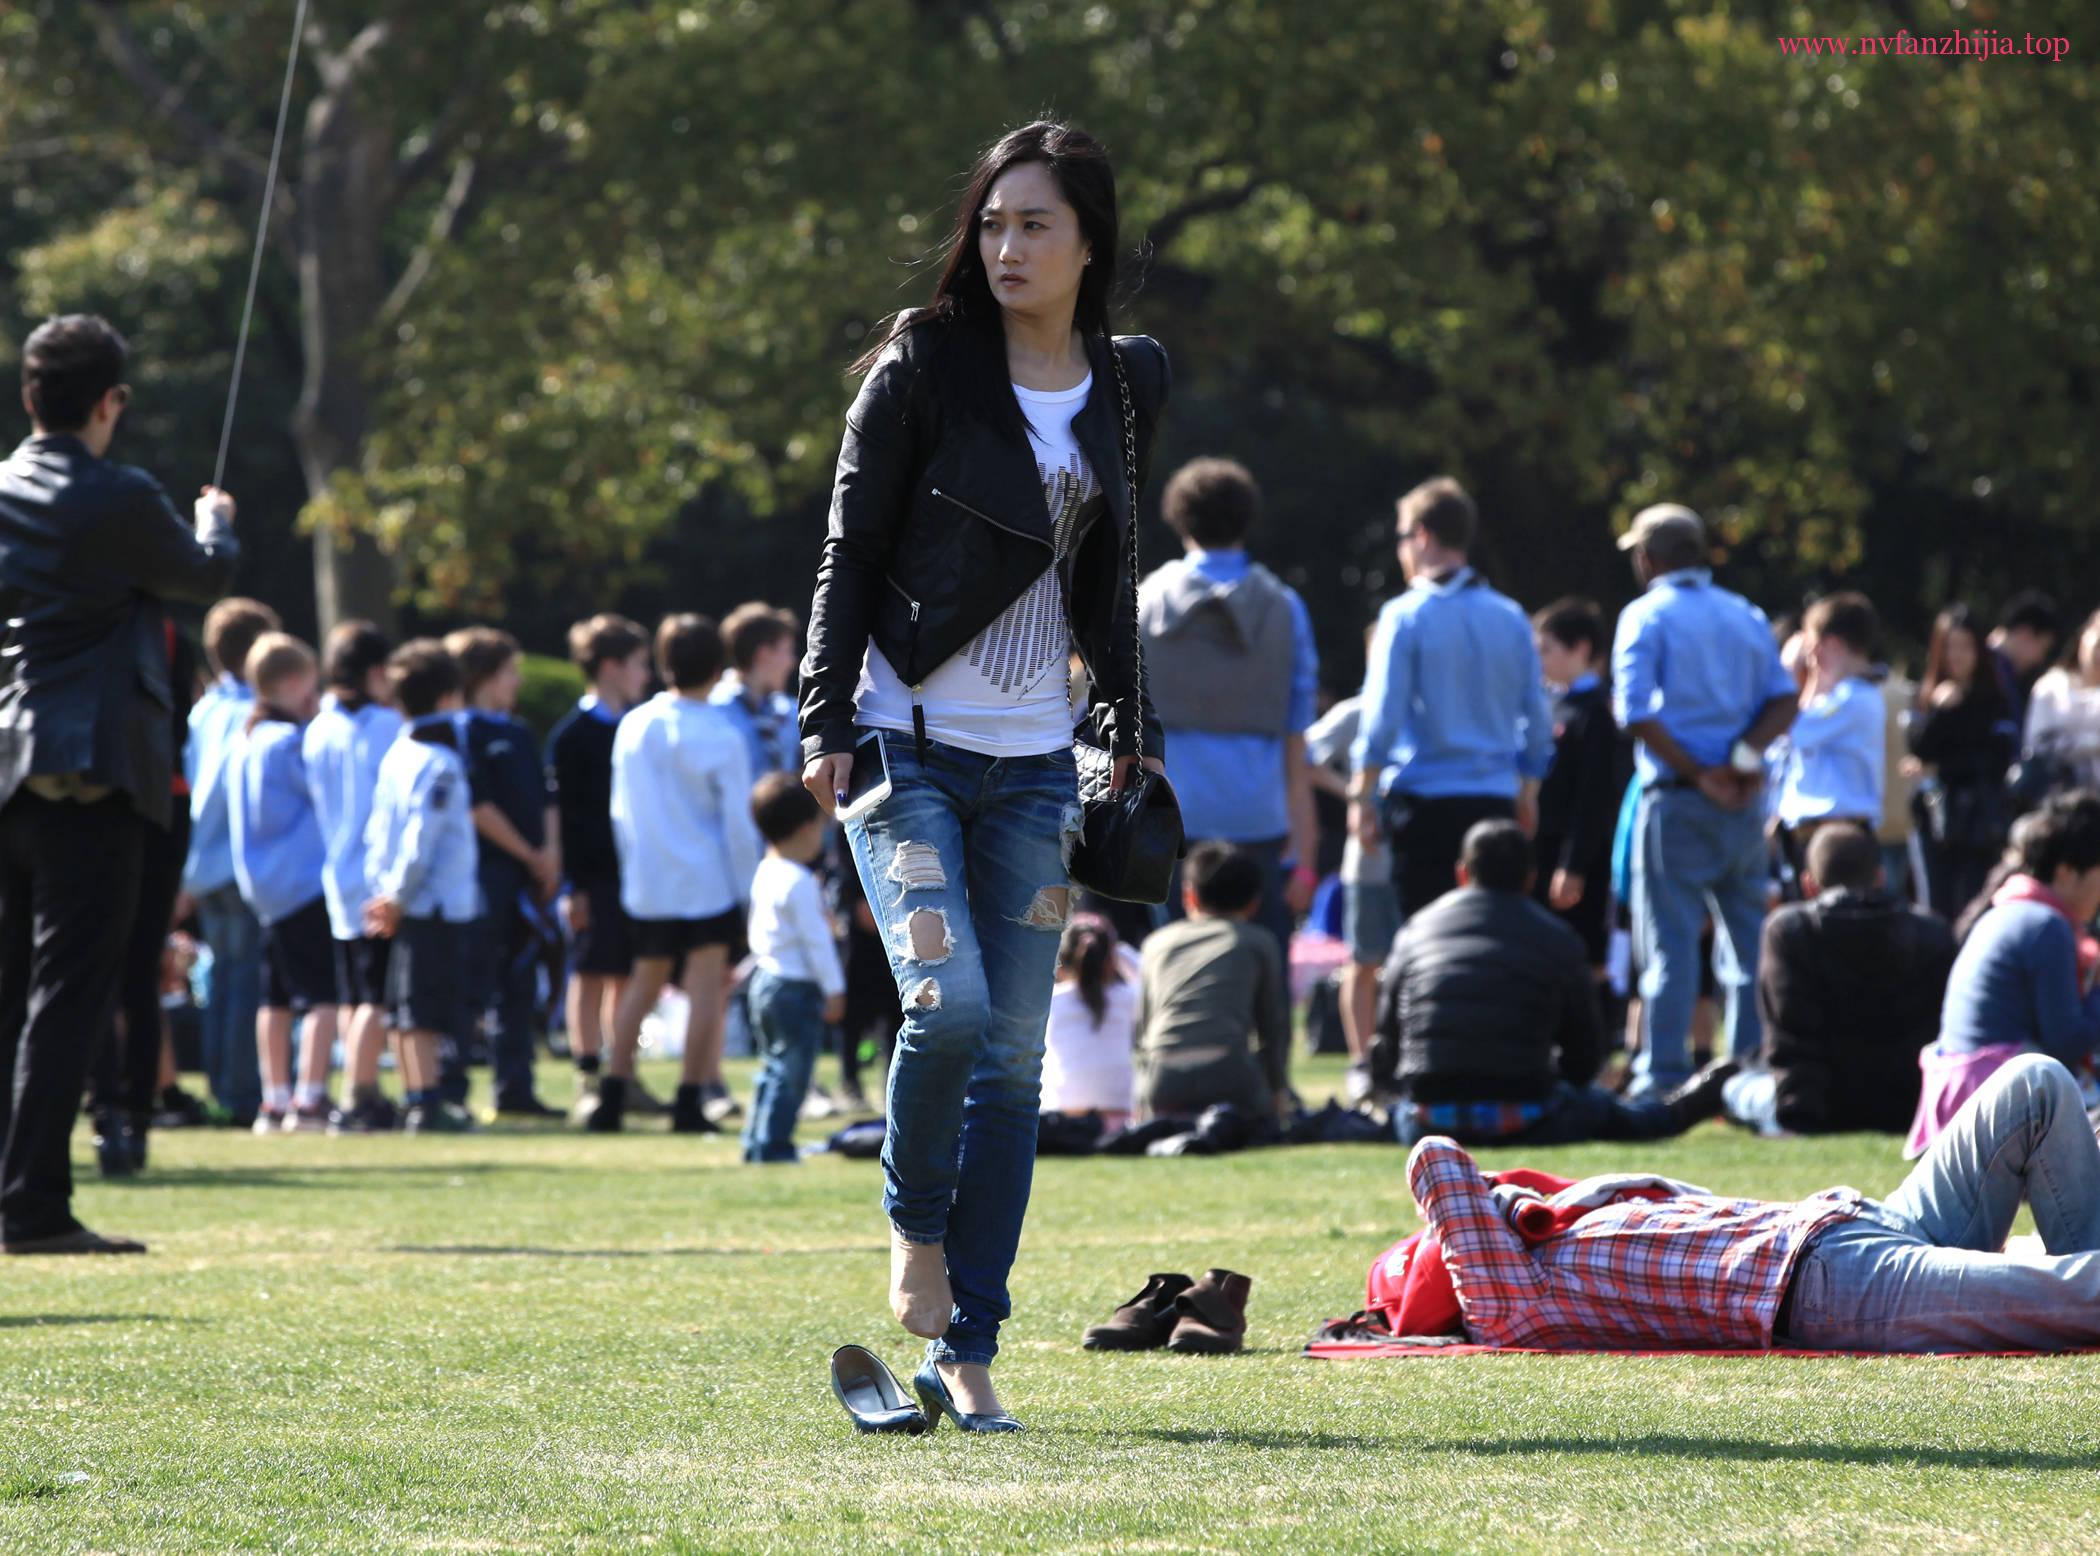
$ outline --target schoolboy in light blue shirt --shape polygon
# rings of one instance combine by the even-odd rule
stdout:
[[[347,620],[330,632],[323,668],[329,689],[302,742],[309,787],[324,843],[323,888],[333,938],[339,996],[346,1011],[345,1068],[350,1088],[349,1104],[330,1119],[331,1133],[364,1133],[392,1129],[398,1120],[379,1087],[379,1062],[386,1044],[385,981],[388,941],[364,934],[366,834],[380,764],[404,722],[389,704],[386,662],[392,645],[373,623]]]
[[[728,665],[707,700],[724,711],[736,725],[746,741],[753,781],[772,771],[801,772],[797,708],[784,690],[797,665],[799,629],[794,617],[761,601],[736,607],[720,624]]]
[[[227,769],[229,821],[234,864],[242,895],[262,925],[263,983],[255,1037],[265,1093],[255,1130],[320,1131],[329,1125],[327,1083],[335,1038],[336,974],[322,881],[325,851],[307,780],[303,751],[304,726],[318,708],[318,677],[311,649],[290,634],[267,633],[257,639],[246,661],[246,678],[257,694],[245,734],[236,741]],[[295,1093],[291,1086],[293,1026],[303,1014],[307,1033]]]
[[[404,1126],[410,1132],[463,1132],[474,1127],[465,1109],[444,1100],[440,1089],[442,1044],[457,1044],[470,1014],[464,952],[482,907],[475,822],[455,714],[463,704],[461,670],[440,641],[422,638],[404,645],[388,659],[388,674],[395,702],[408,721],[381,761],[367,832],[366,876],[372,896],[362,913],[365,932],[393,941],[388,961],[388,1015],[397,1033],[408,1103]]]
[[[261,973],[260,926],[241,895],[232,860],[224,769],[235,742],[242,734],[255,697],[241,674],[249,651],[260,634],[280,628],[279,616],[268,606],[252,599],[232,596],[215,604],[206,615],[202,639],[215,679],[192,706],[184,758],[193,826],[181,885],[194,901],[202,935],[212,954],[208,989],[200,1020],[203,1058],[213,1096],[239,1128],[253,1123],[262,1103],[255,1036]]]
[[[1886,706],[1881,689],[1868,678],[1878,621],[1872,605],[1861,594],[1846,592],[1820,599],[1807,612],[1803,625],[1803,649],[1809,676],[1798,714],[1785,740],[1776,819],[1791,833],[1798,853],[1817,825],[1848,819],[1875,829],[1882,814],[1886,756]]]

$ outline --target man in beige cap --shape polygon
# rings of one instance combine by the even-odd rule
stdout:
[[[1695,511],[1675,503],[1642,509],[1618,544],[1631,554],[1644,593],[1620,615],[1613,651],[1614,713],[1637,746],[1637,782],[1642,788],[1634,838],[1631,906],[1643,1004],[1643,1049],[1634,1061],[1630,1097],[1667,1093],[1689,1077],[1689,1035],[1700,981],[1700,933],[1709,915],[1715,927],[1716,971],[1726,996],[1729,1054],[1741,1061],[1756,1055],[1762,1043],[1754,993],[1767,878],[1761,790],[1765,748],[1791,725],[1799,691],[1780,659],[1766,616],[1741,596],[1713,585],[1705,527]]]

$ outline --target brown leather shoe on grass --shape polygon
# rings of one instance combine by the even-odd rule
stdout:
[[[1174,1305],[1177,1298],[1195,1284],[1186,1274],[1154,1273],[1136,1296],[1115,1309],[1110,1320],[1085,1329],[1082,1344],[1088,1350],[1138,1351],[1166,1346],[1178,1317]]]
[[[1246,1329],[1246,1308],[1251,1287],[1250,1277],[1222,1269],[1212,1269],[1175,1299],[1176,1320],[1167,1349],[1180,1354],[1233,1354],[1242,1350]]]

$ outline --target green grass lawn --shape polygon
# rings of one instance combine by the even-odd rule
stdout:
[[[905,1373],[916,1349],[887,1319],[885,1247],[874,1164],[822,1159],[784,1170],[741,1168],[732,1142],[638,1131],[602,1140],[543,1129],[447,1139],[156,1135],[153,1172],[133,1185],[99,1185],[81,1134],[82,1218],[153,1243],[142,1260],[6,1260],[0,1279],[0,1551],[956,1551],[2089,1550],[2100,1544],[2100,1357],[2006,1361],[1497,1358],[1328,1363],[1296,1354],[1314,1322],[1358,1307],[1367,1262],[1414,1219],[1397,1147],[1306,1148],[1214,1160],[1046,1161],[1039,1175],[1000,1372],[1005,1399],[1032,1429],[1018,1438],[857,1439],[827,1390],[826,1357],[839,1342],[869,1342]],[[1665,1147],[1538,1150],[1526,1159],[1572,1176],[1638,1163],[1723,1189],[1787,1197],[1838,1182],[1885,1194],[1903,1175],[1891,1140],[1756,1143],[1711,1125]],[[1235,1358],[1087,1355],[1078,1335],[1156,1270],[1219,1264],[1254,1276],[1249,1353]],[[1332,1061],[1308,1067],[1315,1094],[1333,1083]],[[568,1081],[550,1064],[547,1094],[566,1099]]]

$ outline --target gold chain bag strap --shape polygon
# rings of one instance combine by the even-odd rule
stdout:
[[[1108,342],[1122,418],[1122,461],[1128,494],[1127,557],[1132,618],[1134,681],[1127,704],[1117,709],[1118,728],[1126,711],[1132,723],[1137,761],[1123,789],[1113,789],[1114,758],[1085,738],[1074,741],[1083,826],[1069,865],[1072,883],[1100,897],[1149,904],[1165,903],[1176,863],[1185,851],[1185,837],[1178,802],[1167,779],[1144,768],[1144,678],[1142,632],[1138,617],[1138,498],[1135,409],[1122,356],[1112,338]]]

